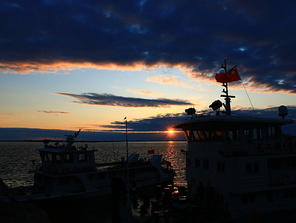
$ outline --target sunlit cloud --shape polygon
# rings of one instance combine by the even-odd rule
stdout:
[[[16,114],[14,113],[0,113],[0,116],[10,116]]]
[[[161,84],[172,84],[177,86],[181,86],[185,88],[193,89],[193,87],[183,82],[177,80],[175,79],[179,77],[173,76],[167,76],[163,75],[159,75],[157,76],[149,77],[145,80],[148,81],[155,82]]]
[[[165,107],[169,107],[175,105],[187,105],[191,104],[188,101],[179,99],[171,99],[163,98],[153,99],[149,99],[129,97],[124,97],[111,94],[86,93],[81,94],[65,93],[54,93],[57,95],[71,97],[79,100],[71,101],[73,103],[89,105],[109,106],[128,107],[160,107],[158,108]]]
[[[11,94],[5,91],[2,91],[1,94],[4,94],[8,96],[11,96]]]
[[[148,95],[153,96],[158,95],[162,95],[164,94],[149,91],[145,90],[134,90],[128,89],[129,92],[132,92],[137,94]]]

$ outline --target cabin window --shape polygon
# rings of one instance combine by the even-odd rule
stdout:
[[[246,194],[242,195],[242,203],[246,204],[250,203],[254,203],[255,201],[255,194],[251,193],[250,194]]]
[[[78,162],[86,162],[86,154],[84,153],[80,154],[78,156]]]
[[[189,141],[196,141],[196,139],[195,139],[193,131],[189,130],[188,131],[187,129],[186,134],[188,137]]]
[[[61,162],[61,155],[60,154],[56,154],[55,156],[56,160],[56,162]]]
[[[187,162],[187,167],[191,167],[191,161],[188,157]]]
[[[203,161],[203,168],[205,169],[209,169],[209,161],[210,160],[206,159],[204,160]]]
[[[253,163],[247,163],[246,166],[246,172],[249,173],[259,173],[259,163],[255,163],[257,162]]]
[[[296,157],[290,157],[292,158],[287,158],[285,159],[285,163],[286,167],[288,167],[295,168],[296,166]]]
[[[193,135],[195,140],[200,140],[200,137],[197,131],[193,131]]]
[[[196,168],[200,168],[201,166],[201,161],[199,159],[195,159],[195,166]]]
[[[276,170],[277,169],[282,169],[283,164],[282,163],[282,159],[270,159],[269,161],[269,165],[270,169]]]
[[[289,198],[294,198],[295,196],[295,189],[291,188],[289,189],[285,189],[284,192],[284,198],[288,199]]]
[[[65,154],[64,158],[64,162],[67,163],[72,163],[73,161],[73,155],[71,154]]]
[[[225,170],[225,163],[220,161],[217,161],[217,171],[220,172],[224,172]]]
[[[248,129],[245,129],[243,132],[245,137],[248,139],[252,139],[252,130]]]
[[[275,137],[276,136],[275,131],[275,127],[268,127],[268,137]]]
[[[52,162],[53,160],[53,154],[49,153],[45,153],[44,160],[44,161],[48,162]]]
[[[215,138],[218,140],[223,140],[223,131],[215,131]]]
[[[200,140],[205,140],[206,138],[206,136],[204,132],[202,131],[198,131],[199,137],[200,135]]]
[[[238,129],[233,129],[229,131],[228,134],[229,139],[234,140],[238,139],[239,137],[239,133]]]
[[[190,141],[190,136],[189,138],[190,131],[189,130],[185,130],[184,133],[187,140],[188,141]]]
[[[269,202],[273,202],[273,192],[272,191],[268,191],[267,193],[266,191],[266,201]]]
[[[254,131],[254,139],[262,139],[263,137],[263,129],[261,128],[255,128]]]

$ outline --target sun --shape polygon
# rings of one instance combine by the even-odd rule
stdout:
[[[169,135],[170,134],[174,134],[175,131],[172,129],[171,129],[167,131]]]

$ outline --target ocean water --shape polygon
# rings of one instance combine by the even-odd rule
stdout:
[[[34,150],[37,148],[43,148],[43,142],[0,142],[0,178],[10,187],[27,186],[33,184],[33,174],[28,174],[28,170],[30,169],[32,163],[31,160],[36,160],[36,163],[40,163],[39,153]],[[176,172],[176,176],[173,182],[177,185],[186,186],[185,173],[185,156],[180,150],[186,150],[187,142],[181,141],[164,141],[158,142],[128,142],[128,148],[129,154],[136,153],[140,155],[140,158],[144,158],[148,159],[153,155],[148,154],[148,150],[154,150],[154,153],[163,155],[163,158],[172,163],[172,165]],[[88,147],[98,150],[96,153],[96,163],[102,163],[106,162],[119,161],[126,156],[126,142],[88,142]],[[86,145],[84,143],[78,142],[74,144],[77,147]]]

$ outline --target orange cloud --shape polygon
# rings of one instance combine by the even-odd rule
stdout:
[[[162,95],[164,94],[149,91],[145,90],[132,90],[130,89],[127,91],[132,92],[137,94],[150,95]]]
[[[146,64],[142,61],[138,61],[131,63],[124,63],[124,64],[108,62],[99,62],[95,63],[82,61],[81,62],[77,61],[70,62],[64,61],[56,61],[51,63],[31,61],[32,62],[0,62],[0,69],[5,73],[16,73],[20,74],[39,73],[57,73],[60,71],[67,71],[84,68],[104,69],[109,70],[133,71],[138,71],[144,69],[151,70],[160,67],[165,67],[180,68],[187,65],[185,64],[169,64],[161,62],[149,65]]]
[[[161,84],[173,84],[179,86],[183,86],[181,87],[193,89],[193,87],[183,82],[176,80],[177,76],[171,76],[159,75],[157,76],[149,77],[145,80],[148,81],[155,82]]]

